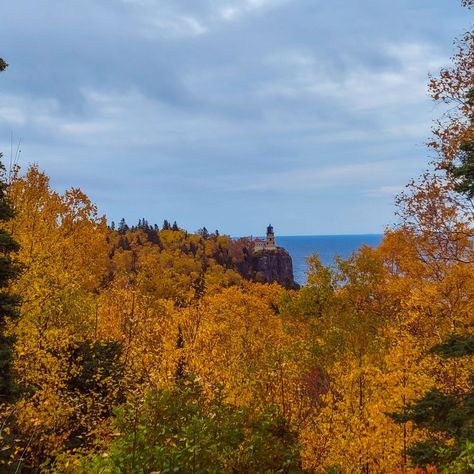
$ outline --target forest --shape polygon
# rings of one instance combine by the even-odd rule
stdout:
[[[433,125],[433,134],[427,145],[431,160],[423,177],[413,180],[397,198],[395,223],[387,228],[379,248],[362,247],[348,259],[336,259],[333,266],[324,266],[316,254],[308,259],[307,284],[298,290],[254,281],[238,272],[246,251],[246,243],[215,231],[188,232],[176,224],[150,225],[145,218],[129,228],[125,220],[113,225],[80,189],[72,187],[63,193],[54,190],[47,175],[38,165],[3,167],[0,190],[0,473],[362,473],[460,474],[474,472],[474,33],[469,31],[456,41],[452,63],[429,81],[428,88],[434,102],[447,105]],[[1,59],[0,68],[8,75],[8,64]]]

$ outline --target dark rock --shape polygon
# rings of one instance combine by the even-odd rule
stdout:
[[[250,252],[246,257],[239,270],[243,276],[258,282],[267,283],[271,283],[276,282],[288,289],[296,289],[300,286],[294,281],[292,260],[290,255],[285,248],[278,247],[274,250],[263,250],[256,252]]]

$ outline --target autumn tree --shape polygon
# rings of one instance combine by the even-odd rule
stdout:
[[[15,258],[25,267],[20,276],[12,283],[11,288],[22,297],[21,312],[15,323],[9,322],[6,328],[8,335],[15,338],[14,353],[14,365],[16,380],[24,395],[15,404],[16,414],[13,429],[17,432],[14,460],[20,464],[38,466],[44,459],[45,454],[57,448],[67,448],[72,442],[85,442],[85,433],[98,429],[105,405],[109,404],[114,395],[103,397],[105,384],[111,379],[102,380],[97,376],[97,385],[90,384],[91,390],[81,390],[80,373],[86,373],[91,359],[103,359],[101,366],[107,367],[108,347],[93,344],[96,309],[95,297],[104,279],[107,258],[106,221],[98,216],[95,207],[80,190],[73,188],[61,195],[51,189],[46,175],[33,165],[23,176],[16,169],[7,194],[15,209],[15,217],[4,224],[21,246]]]
[[[419,180],[411,182],[406,192],[401,194],[398,199],[398,212],[401,218],[402,228],[417,236],[420,256],[432,261],[441,259],[469,263],[473,261],[472,255],[466,254],[466,243],[473,235],[474,204],[472,198],[472,145],[474,138],[473,118],[474,114],[474,102],[471,97],[474,86],[474,33],[471,29],[455,42],[456,48],[451,67],[443,68],[437,76],[430,78],[429,91],[434,101],[446,105],[446,112],[435,122],[429,146],[435,153],[431,168]],[[463,4],[468,7],[472,6],[472,2],[464,0]]]

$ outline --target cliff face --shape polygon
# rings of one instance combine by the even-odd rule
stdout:
[[[292,260],[290,254],[283,248],[279,247],[274,250],[264,250],[249,254],[243,263],[243,267],[240,272],[248,278],[260,282],[272,283],[277,282],[288,289],[293,288],[298,288],[299,286],[294,280],[293,273]]]

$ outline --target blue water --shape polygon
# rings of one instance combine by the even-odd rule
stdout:
[[[369,245],[375,247],[381,242],[382,235],[378,234],[360,234],[358,235],[342,235],[310,236],[284,236],[276,237],[276,244],[287,249],[293,259],[294,280],[303,285],[306,281],[306,271],[307,269],[306,258],[317,252],[324,265],[331,265],[335,256],[339,256],[343,258],[347,258],[362,245]]]

